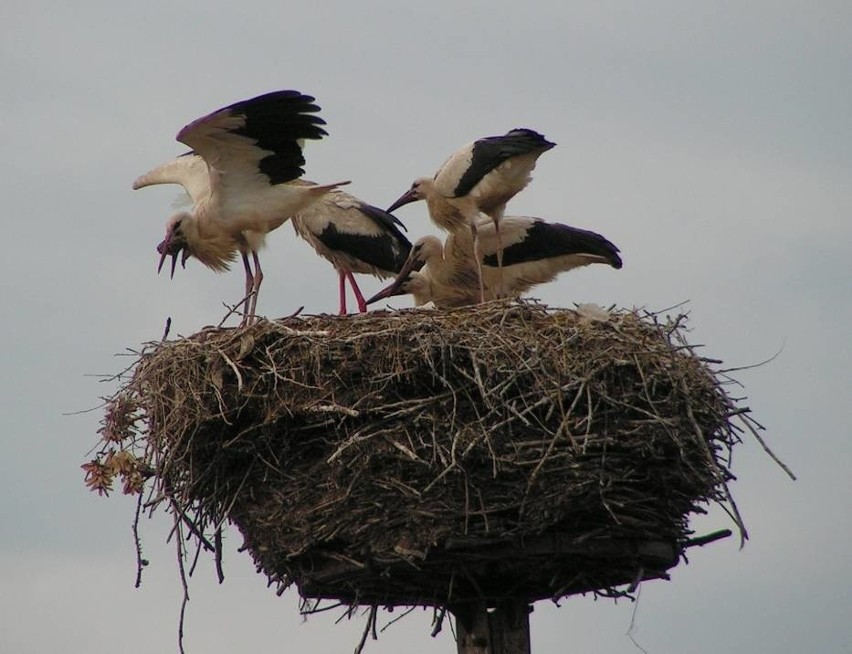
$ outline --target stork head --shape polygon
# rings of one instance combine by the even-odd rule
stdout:
[[[417,240],[412,247],[409,257],[409,262],[413,261],[416,265],[411,265],[409,269],[420,270],[424,264],[439,264],[444,258],[444,246],[440,239],[434,236],[424,236]]]
[[[419,178],[413,182],[410,188],[391,205],[387,210],[389,214],[400,207],[413,202],[425,199],[427,194],[428,188],[432,181],[430,178]]]
[[[428,284],[428,278],[422,274],[417,270],[412,269],[400,275],[390,284],[367,300],[366,304],[372,304],[380,300],[396,296],[417,293],[421,292]]]
[[[420,271],[428,261],[428,257],[424,256],[423,247],[424,241],[430,237],[426,237],[417,241],[411,250],[408,257],[393,282],[370,298],[366,303],[371,304],[390,297],[414,292],[420,281]],[[431,237],[440,245],[438,239]]]
[[[170,274],[170,278],[173,277],[177,263],[178,255],[181,255],[181,265],[185,268],[186,261],[192,254],[185,235],[183,231],[183,221],[190,215],[186,213],[179,213],[172,217],[167,224],[166,234],[164,240],[157,245],[157,251],[160,255],[158,267],[157,271],[160,272],[167,256],[171,256],[172,260]]]

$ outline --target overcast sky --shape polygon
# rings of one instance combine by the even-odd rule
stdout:
[[[645,583],[638,605],[579,597],[536,605],[532,618],[533,652],[638,652],[627,632],[648,652],[852,652],[852,481],[852,360],[849,342],[852,325],[852,5],[845,1],[593,2],[276,2],[180,4],[173,2],[41,2],[6,0],[0,9],[0,163],[6,248],[2,261],[2,449],[0,453],[0,652],[174,652],[181,591],[164,516],[142,524],[149,567],[141,590],[133,589],[132,501],[119,495],[105,500],[85,491],[79,467],[96,441],[100,409],[73,416],[116,390],[98,377],[120,371],[130,360],[115,356],[160,336],[167,315],[173,318],[172,334],[188,334],[220,320],[224,303],[238,300],[244,283],[240,269],[219,276],[193,261],[172,280],[156,274],[156,251],[177,192],[169,187],[131,191],[134,177],[186,149],[173,138],[182,125],[218,107],[271,90],[293,88],[316,96],[331,135],[307,149],[307,177],[322,182],[352,179],[351,193],[385,207],[421,175],[432,173],[451,151],[472,139],[521,126],[537,129],[559,145],[540,159],[533,184],[510,204],[509,211],[598,230],[622,248],[623,270],[592,266],[562,277],[536,294],[555,307],[584,302],[657,310],[689,300],[693,341],[730,366],[746,366],[779,354],[771,363],[737,374],[772,447],[800,477],[792,483],[749,437],[736,451],[733,490],[752,536],[743,551],[734,538],[697,550],[664,581]],[[224,585],[216,586],[211,563],[203,563],[192,580],[185,639],[190,653],[353,651],[363,620],[334,625],[335,614],[300,619],[295,591],[278,598],[237,547],[242,539],[234,529],[228,533]],[[285,225],[270,237],[263,259],[266,278],[257,311],[268,316],[336,311],[336,273]],[[451,637],[429,638],[429,612],[420,611],[388,629],[368,652],[452,652]],[[398,211],[413,237],[436,232],[420,203]],[[693,526],[701,533],[732,525],[716,510]],[[365,293],[379,289],[380,281],[362,277]]]

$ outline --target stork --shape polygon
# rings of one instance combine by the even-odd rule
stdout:
[[[427,265],[420,270],[411,269],[404,277],[398,277],[399,283],[387,287],[368,300],[368,304],[396,295],[410,294],[414,299],[415,308],[430,304],[436,308],[441,309],[456,308],[470,306],[480,302],[480,292],[477,284],[472,287],[460,286],[449,286],[437,281]]]
[[[395,295],[411,294],[417,307],[431,303],[438,309],[468,306],[481,301],[477,271],[472,257],[458,258],[444,256],[445,245],[436,236],[425,236],[416,241],[404,266],[391,284],[377,293],[367,301],[368,305]],[[452,251],[452,246],[448,245],[448,252]]]
[[[405,227],[394,216],[338,189],[333,189],[291,218],[296,233],[310,243],[319,254],[330,261],[338,271],[340,278],[340,313],[346,313],[345,292],[345,280],[349,279],[360,310],[366,312],[366,304],[352,273],[371,274],[383,279],[396,275],[406,260],[412,244],[396,226]],[[192,151],[156,168],[137,180],[139,187],[155,184],[176,183],[182,184],[194,202],[209,196],[210,189],[207,165],[202,158]],[[183,240],[175,239],[169,251],[165,250],[165,242],[158,246],[161,256],[158,271],[162,268],[166,255],[172,255],[171,277],[176,269],[177,257],[183,247],[181,262],[183,266],[194,253]],[[299,179],[289,183],[295,186],[315,186],[315,182]]]
[[[302,147],[305,139],[319,139],[328,134],[321,126],[326,122],[315,115],[319,110],[312,97],[293,90],[272,92],[230,105],[192,122],[178,132],[176,139],[192,148],[191,152],[151,171],[134,181],[134,190],[153,184],[175,183],[183,185],[193,203],[192,211],[182,211],[169,219],[164,240],[156,247],[160,255],[159,272],[167,255],[172,257],[172,275],[179,254],[184,265],[190,255],[217,272],[226,271],[239,251],[246,275],[243,326],[255,317],[258,293],[263,277],[258,255],[267,234],[335,188],[350,182],[315,185],[293,184],[304,173]]]
[[[462,147],[452,154],[431,178],[425,177],[416,179],[410,188],[387,209],[391,212],[407,203],[425,199],[433,222],[450,233],[457,233],[462,227],[469,227],[473,237],[473,250],[479,276],[481,296],[484,301],[485,293],[481,264],[482,250],[477,236],[480,215],[484,213],[492,219],[497,241],[497,267],[502,271],[502,244],[500,224],[508,201],[528,185],[539,156],[556,145],[534,130],[518,127],[500,136],[484,137]],[[503,292],[502,283],[495,290],[500,296]]]
[[[347,279],[355,295],[360,313],[366,312],[368,307],[352,273],[370,274],[383,279],[394,276],[402,269],[411,249],[411,244],[398,227],[406,228],[395,216],[340,190],[333,190],[311,205],[293,216],[292,223],[296,233],[309,243],[319,255],[331,262],[338,272],[340,301],[339,314],[347,314],[345,284]]]
[[[551,281],[563,272],[594,263],[605,263],[619,270],[622,266],[619,249],[603,236],[594,232],[530,217],[506,216],[502,221],[503,261],[502,276],[497,264],[497,253],[500,247],[495,225],[486,218],[479,219],[477,227],[483,253],[482,278],[485,299],[498,299],[500,284],[507,296],[518,297],[537,285]],[[427,236],[417,241],[413,246],[407,262],[393,283],[368,300],[368,304],[391,296],[412,293],[417,306],[431,300],[440,308],[474,303],[477,271],[467,242],[472,237],[464,230],[449,236],[443,245],[435,236]]]

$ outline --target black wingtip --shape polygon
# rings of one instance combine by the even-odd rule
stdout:
[[[617,252],[613,252],[610,259],[610,264],[614,269],[619,270],[623,267],[623,263],[621,258]]]
[[[259,170],[268,177],[271,184],[278,184],[293,180],[304,174],[303,166],[305,162],[300,144],[304,140],[318,140],[329,135],[323,127],[327,122],[317,114],[321,108],[314,103],[315,97],[293,90],[272,91],[231,105],[225,109],[244,118],[244,124],[229,131],[236,134],[252,139],[258,147],[271,153],[259,162]]]
[[[541,133],[529,128],[521,127],[510,130],[505,136],[525,141],[528,145],[534,149],[545,151],[555,147],[557,143],[547,140]]]

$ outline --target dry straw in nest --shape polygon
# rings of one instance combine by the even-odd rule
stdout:
[[[315,316],[261,322],[244,329],[208,329],[186,339],[150,344],[139,356],[126,383],[108,403],[101,453],[86,466],[89,486],[105,492],[117,474],[128,492],[139,492],[142,508],[166,502],[182,535],[218,552],[220,528],[228,519],[238,526],[259,569],[282,589],[295,582],[304,598],[334,598],[350,604],[451,606],[472,600],[495,604],[508,597],[532,600],[589,591],[616,596],[644,578],[664,578],[688,545],[710,540],[694,539],[687,520],[713,502],[721,503],[742,527],[728,490],[730,454],[743,425],[755,431],[748,415],[723,389],[727,379],[693,351],[683,338],[683,316],[665,320],[635,311],[597,312],[552,309],[526,302],[446,311],[377,312],[347,317]]]

